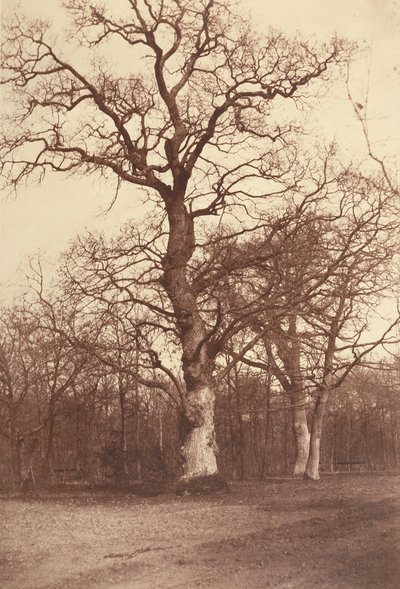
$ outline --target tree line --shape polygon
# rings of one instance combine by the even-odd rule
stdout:
[[[80,323],[75,310],[59,310],[31,302],[30,306],[9,308],[2,316],[0,352],[1,406],[0,419],[1,445],[0,477],[2,488],[19,490],[65,482],[82,481],[123,485],[133,481],[168,481],[181,475],[180,435],[181,403],[166,377],[163,388],[150,379],[148,362],[143,348],[128,348],[130,340],[117,323],[108,318],[107,335],[101,354],[108,354],[103,362],[98,348],[93,351],[84,342],[82,331],[99,329],[93,315],[89,324],[80,325],[81,334],[73,339],[70,329],[64,331],[67,322]],[[318,391],[302,392],[302,406],[294,405],[290,389],[285,389],[274,374],[274,363],[262,365],[272,348],[269,340],[257,354],[257,360],[238,362],[225,373],[218,385],[215,412],[215,422],[219,469],[228,479],[263,478],[274,475],[302,474],[308,457],[307,449],[299,443],[299,420],[302,426],[301,439],[310,437],[308,423],[312,425]],[[327,400],[319,467],[326,471],[336,471],[358,469],[378,470],[399,467],[399,438],[400,388],[398,360],[387,364],[382,361],[353,369],[346,380],[333,390]],[[230,356],[221,359],[221,366],[227,366]]]
[[[261,38],[230,2],[210,0],[154,2],[127,0],[119,5],[73,0],[64,3],[69,19],[68,39],[73,51],[51,33],[48,24],[16,15],[4,20],[3,81],[11,99],[3,117],[1,173],[12,190],[25,182],[44,181],[47,173],[105,177],[118,199],[119,190],[131,190],[132,199],[142,198],[145,217],[125,224],[113,238],[92,234],[81,235],[61,259],[56,284],[49,290],[40,264],[31,268],[31,296],[3,311],[1,331],[0,386],[4,478],[20,487],[28,470],[44,481],[73,471],[86,478],[109,476],[119,481],[154,476],[180,476],[180,487],[211,478],[217,487],[226,485],[221,473],[242,477],[289,471],[318,480],[325,420],[330,441],[323,446],[324,463],[354,462],[354,452],[373,468],[397,462],[397,407],[395,399],[379,412],[372,393],[364,421],[356,378],[369,382],[375,373],[363,372],[375,349],[395,340],[398,312],[374,332],[370,326],[383,301],[396,296],[398,240],[398,191],[385,164],[375,156],[375,167],[342,161],[335,146],[321,146],[308,135],[300,109],[314,101],[352,57],[353,47],[335,37],[328,45],[315,45],[271,31]],[[124,63],[107,63],[107,43],[124,45]],[[354,421],[347,433],[342,410],[350,399]]]

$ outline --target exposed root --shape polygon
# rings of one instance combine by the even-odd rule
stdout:
[[[316,478],[312,476],[308,475],[310,474],[305,473],[303,476],[303,480],[307,481],[318,482],[320,479],[320,477]]]
[[[175,492],[179,495],[198,495],[215,493],[220,492],[228,492],[229,488],[227,480],[220,473],[203,476],[197,476],[190,478],[181,479],[177,484]]]

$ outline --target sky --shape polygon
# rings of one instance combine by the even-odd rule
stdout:
[[[262,32],[271,26],[288,34],[300,33],[305,39],[313,37],[327,41],[335,32],[359,43],[361,51],[358,62],[352,67],[351,82],[357,101],[364,105],[365,95],[368,88],[368,113],[370,137],[377,154],[389,156],[398,153],[400,141],[400,0],[284,0],[244,0],[240,4],[244,12],[250,11],[257,26]],[[124,190],[111,210],[107,213],[111,197],[109,187],[92,178],[85,180],[50,175],[41,185],[19,190],[15,196],[2,195],[0,205],[0,298],[7,301],[19,292],[18,285],[23,284],[27,258],[40,254],[45,262],[55,265],[58,253],[64,250],[77,234],[87,229],[113,231],[126,221],[138,215],[137,189]],[[340,141],[348,151],[356,154],[362,147],[361,129],[354,118],[347,100],[344,84],[338,84],[332,91],[328,103],[323,103],[318,118],[325,134]],[[20,0],[21,8],[30,14],[46,17],[62,27],[61,13],[58,0]],[[2,0],[2,14],[17,4],[17,0]]]

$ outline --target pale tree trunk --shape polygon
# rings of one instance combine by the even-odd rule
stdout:
[[[212,380],[212,363],[207,353],[206,347],[202,342],[206,336],[203,322],[196,311],[197,318],[193,313],[193,325],[188,334],[189,338],[183,338],[183,369],[186,387],[186,394],[181,428],[182,436],[183,479],[190,479],[194,477],[214,475],[218,472],[216,457],[217,449],[215,439],[214,416],[215,393]]]
[[[292,425],[296,451],[295,463],[293,471],[294,475],[300,476],[304,475],[309,455],[310,441],[310,435],[307,422],[306,401],[301,366],[301,350],[297,328],[297,317],[294,315],[289,318],[289,328],[288,332],[291,342],[288,358],[286,360],[286,367],[291,385],[288,391],[291,399],[292,419]]]
[[[314,409],[312,423],[310,443],[310,451],[305,473],[303,478],[311,480],[319,480],[320,446],[324,416],[330,392],[332,388],[334,358],[336,350],[336,342],[340,329],[340,322],[345,306],[347,294],[346,288],[343,288],[335,315],[331,321],[324,360],[323,373],[323,380],[317,391],[318,393]]]
[[[195,388],[187,393],[187,397],[185,411],[183,418],[183,437],[181,450],[184,462],[183,467],[183,479],[189,479],[193,477],[215,475],[218,471],[216,457],[216,449],[214,423],[214,407],[215,397],[214,392],[211,387],[205,384]]]
[[[328,390],[324,388],[321,388],[318,395],[315,406],[313,415],[310,440],[310,448],[309,455],[305,471],[304,478],[310,480],[319,480],[320,478],[319,472],[320,454],[320,445],[322,433],[323,422],[328,396]]]
[[[283,370],[275,360],[269,340],[265,337],[264,341],[270,360],[273,372],[288,395],[290,399],[292,416],[292,426],[296,452],[293,474],[299,476],[304,475],[309,453],[310,435],[307,422],[307,414],[305,406],[306,401],[301,366],[301,349],[299,337],[297,330],[297,316],[294,314],[289,317],[289,326],[286,333],[282,330],[278,332],[274,340],[277,350],[278,355],[283,365]]]
[[[293,428],[296,450],[296,458],[293,473],[295,475],[303,476],[304,475],[309,455],[310,443],[310,433],[308,428],[306,411],[304,407],[298,406],[299,400],[293,399],[292,397],[292,408]]]
[[[216,458],[217,448],[215,440],[214,415],[215,392],[212,379],[213,361],[208,352],[206,327],[197,307],[196,292],[187,275],[187,265],[193,253],[195,242],[193,220],[183,204],[183,200],[178,196],[167,206],[170,229],[167,253],[163,260],[164,284],[174,309],[182,350],[182,365],[186,389],[180,432],[182,443],[181,451],[183,462],[183,471],[180,492],[184,492],[185,482],[189,483],[197,479],[213,476],[217,479],[218,471]],[[186,485],[189,491],[191,485]]]

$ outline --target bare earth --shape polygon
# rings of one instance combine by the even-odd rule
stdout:
[[[0,504],[0,586],[4,589],[111,589],[198,588],[245,589],[269,588],[389,589],[400,588],[400,474],[355,474],[326,475],[319,484],[287,478],[232,484],[230,493],[205,497],[177,497],[173,495],[145,498],[130,494],[72,493],[29,498],[1,499]]]

